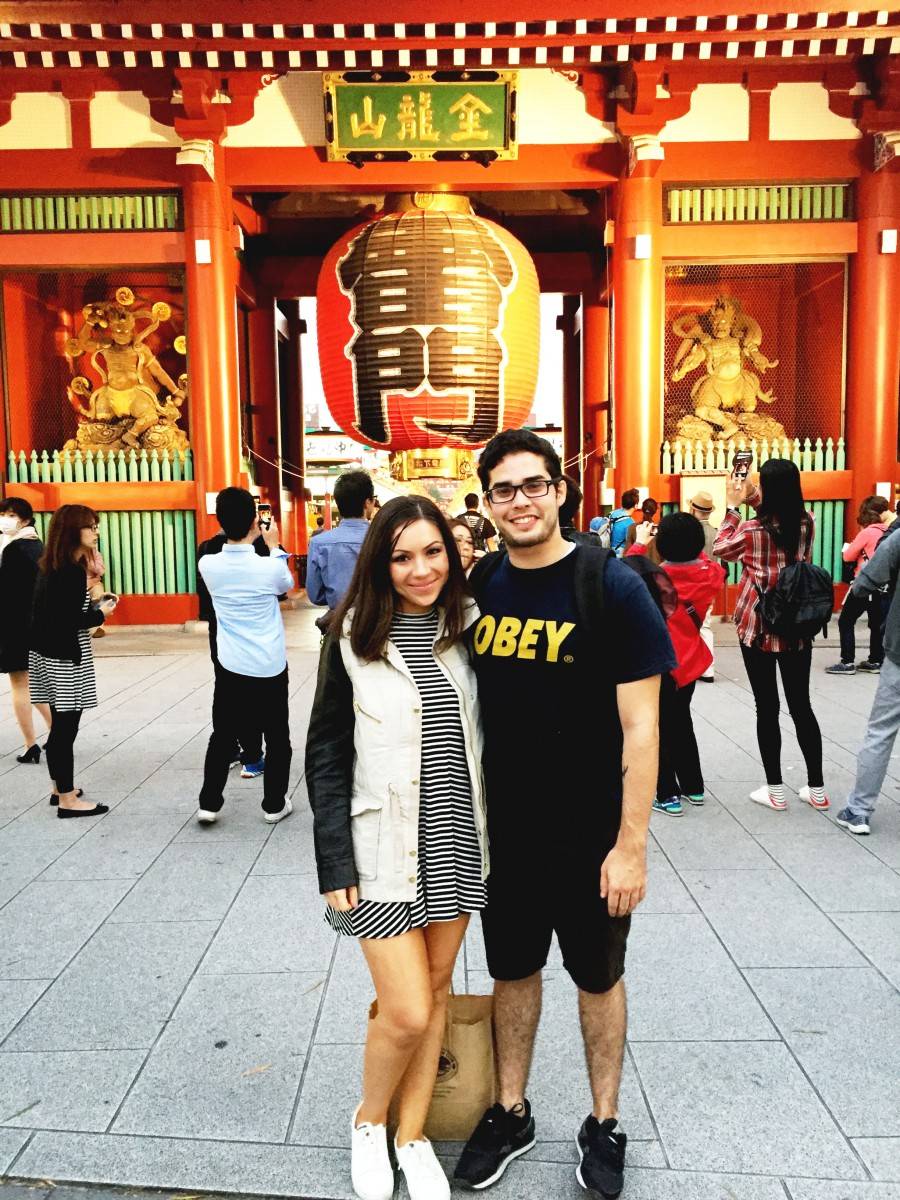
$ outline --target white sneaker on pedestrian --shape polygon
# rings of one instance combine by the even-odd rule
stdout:
[[[212,824],[216,822],[219,815],[217,811],[205,810],[201,808],[197,811],[196,818],[199,824]]]
[[[264,812],[263,814],[264,820],[268,823],[276,823],[282,820],[291,814],[293,810],[291,799],[286,799],[284,806],[279,812],[274,813]]]
[[[749,798],[756,803],[768,808],[778,811],[782,811],[787,809],[787,803],[784,801],[779,801],[771,796],[768,785],[764,785],[749,794]]]
[[[427,1139],[408,1142],[402,1147],[395,1142],[395,1149],[399,1167],[405,1177],[410,1200],[449,1200],[451,1193],[450,1184],[443,1169],[434,1152],[432,1143]]]
[[[392,1200],[394,1189],[394,1175],[388,1152],[386,1126],[366,1123],[357,1126],[357,1119],[361,1103],[354,1112],[352,1120],[351,1145],[351,1178],[353,1189],[359,1200]]]

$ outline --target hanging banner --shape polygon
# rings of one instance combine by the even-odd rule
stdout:
[[[517,72],[505,71],[434,72],[430,71],[368,73],[352,72],[324,73],[327,154],[330,161],[443,161],[474,159],[485,163],[517,157],[515,122]]]

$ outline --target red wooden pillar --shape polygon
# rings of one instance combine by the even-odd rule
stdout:
[[[661,255],[662,183],[657,171],[658,161],[636,162],[633,174],[619,180],[613,261],[613,424],[615,451],[615,481],[617,494],[632,486],[653,488],[659,475],[662,426],[661,402],[663,275]]]
[[[225,175],[223,151],[215,145],[213,161],[214,179],[201,166],[189,165],[179,167],[184,202],[189,383],[191,407],[191,438],[198,495],[198,536],[209,536],[218,529],[214,516],[207,514],[207,499],[226,486],[240,484],[241,464],[235,286],[236,282],[236,261],[232,230],[231,191],[223,181]]]
[[[900,228],[900,161],[896,160],[879,171],[864,169],[857,183],[858,249],[850,263],[846,433],[849,465],[853,470],[853,497],[847,513],[847,530],[855,531],[855,514],[862,499],[873,492],[877,482],[898,482],[898,383],[900,368],[900,253],[882,253],[881,231]],[[863,152],[867,164],[873,163],[871,136]]]
[[[583,416],[584,476],[583,480],[584,502],[583,514],[586,523],[600,512],[602,487],[605,473],[605,455],[608,449],[609,423],[609,309],[592,298],[585,296],[582,311]]]
[[[277,465],[280,455],[275,304],[273,298],[264,296],[259,298],[257,307],[248,315],[248,331],[251,387],[251,417],[253,433],[253,446],[257,456],[254,467],[255,478],[266,491],[267,498],[273,506],[277,520],[281,523],[281,472]]]
[[[563,335],[563,470],[580,484],[581,480],[582,427],[581,302],[581,296],[573,294],[563,297],[563,314],[557,318],[557,327]]]

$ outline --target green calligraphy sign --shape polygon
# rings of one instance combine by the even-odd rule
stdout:
[[[397,83],[395,74],[389,83],[359,72],[325,73],[324,78],[328,160],[466,159],[475,157],[485,161],[516,157],[515,114],[516,72],[461,72],[459,77],[447,81],[445,71],[437,81],[433,72],[409,72],[405,80]]]

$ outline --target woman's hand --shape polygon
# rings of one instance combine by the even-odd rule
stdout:
[[[656,529],[652,522],[646,521],[636,526],[635,533],[635,542],[640,545],[647,546],[651,543],[656,532]]]
[[[749,479],[737,480],[729,476],[726,483],[726,503],[729,508],[738,508],[741,504],[745,503],[752,485],[750,484]]]
[[[355,909],[358,905],[358,889],[356,885],[345,889],[340,889],[324,893],[326,901],[331,908],[338,912],[346,912]]]
[[[98,605],[99,610],[105,616],[110,615],[115,609],[118,602],[117,598],[113,598],[111,599],[103,600]]]

